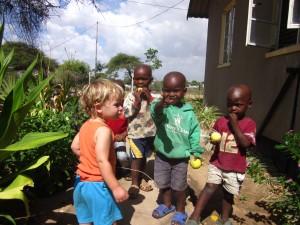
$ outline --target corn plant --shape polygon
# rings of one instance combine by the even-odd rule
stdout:
[[[65,137],[69,135],[62,132],[30,133],[26,134],[22,139],[17,142],[13,143],[14,138],[18,131],[18,128],[22,122],[43,89],[49,82],[52,77],[47,78],[35,86],[28,88],[33,75],[33,69],[38,62],[37,58],[28,68],[16,83],[9,93],[5,97],[1,95],[2,99],[4,100],[2,110],[0,116],[0,165],[5,165],[5,160],[13,156],[13,154],[19,151],[27,151],[33,148],[36,148],[48,143]],[[26,211],[27,218],[29,216],[29,207],[27,198],[23,191],[24,186],[34,186],[33,179],[26,174],[27,171],[33,170],[41,166],[49,167],[48,156],[42,156],[23,168],[18,169],[18,171],[14,173],[3,175],[5,176],[0,175],[0,200],[8,200],[17,199],[23,201]],[[4,29],[4,19],[0,27],[0,88],[2,87],[3,79],[14,55],[13,49],[6,58],[1,47]],[[4,219],[12,224],[16,224],[13,218],[1,207],[0,210],[0,217]],[[41,69],[38,73],[42,73]],[[3,206],[2,202],[0,205]]]

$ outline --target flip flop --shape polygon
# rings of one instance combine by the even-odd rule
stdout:
[[[136,199],[138,197],[139,193],[139,187],[136,185],[131,185],[131,186],[128,191],[129,199]]]
[[[184,225],[186,220],[187,220],[188,216],[188,214],[186,213],[182,213],[176,212],[174,215],[174,216],[171,222],[171,225],[174,225],[174,223],[182,225]]]
[[[153,190],[153,187],[149,184],[148,184],[143,178],[140,185],[140,190],[147,192],[148,192]]]
[[[163,217],[170,213],[175,211],[175,206],[171,205],[171,207],[169,208],[164,205],[164,204],[159,205],[154,211],[153,209],[152,216],[157,219],[158,219]],[[157,213],[157,214],[155,213],[156,211]]]

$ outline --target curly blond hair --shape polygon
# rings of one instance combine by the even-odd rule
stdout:
[[[97,103],[101,104],[105,104],[107,101],[111,101],[115,100],[120,101],[124,98],[124,91],[120,86],[113,82],[107,79],[98,79],[88,84],[83,87],[81,98],[80,100],[83,110],[87,113],[92,116],[96,116],[96,112],[93,106]]]

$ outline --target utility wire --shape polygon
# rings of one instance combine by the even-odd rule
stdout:
[[[95,24],[81,32],[77,35],[76,35],[69,39],[53,47],[48,50],[44,51],[47,52],[48,52],[58,47],[59,47],[64,44],[76,38],[87,31],[93,28],[97,23],[95,23]]]
[[[109,27],[113,27],[124,28],[133,26],[146,22],[159,16],[173,8],[183,2],[185,0],[183,0],[179,2],[170,7],[167,7],[167,9],[154,16],[147,19],[133,24],[120,26],[121,25],[107,25],[100,23],[99,24],[103,25],[101,26]]]
[[[135,3],[140,4],[146,5],[159,7],[166,8],[171,8],[168,6],[159,5],[155,4],[145,3],[141,2],[133,1],[128,0],[127,2]],[[184,10],[187,11],[187,9],[174,7],[172,9]]]
[[[142,21],[129,25],[117,26],[119,25],[107,25],[100,23],[99,24],[106,27],[113,27],[124,28],[134,26],[148,21],[157,17],[170,10],[170,9],[174,9],[175,7],[176,6],[183,2],[185,0],[181,0],[181,1],[177,3],[172,6],[169,7],[165,6],[160,6],[161,7],[166,7],[167,9],[163,11],[158,14],[154,15],[154,16]],[[58,47],[59,47],[64,44],[67,43],[76,38],[87,31],[91,29],[98,24],[96,22],[95,24],[81,32],[77,35],[57,45],[53,47],[48,50],[44,51],[47,52],[48,52]],[[151,4],[141,3],[142,4],[150,5]],[[153,5],[155,6],[159,6],[159,5]],[[129,2],[133,2],[135,1],[131,1]],[[140,2],[135,2],[138,3]],[[179,9],[178,7],[177,9]]]

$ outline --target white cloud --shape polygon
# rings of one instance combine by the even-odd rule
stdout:
[[[184,73],[189,81],[195,80],[200,81],[204,81],[204,72],[206,49],[207,20],[203,19],[187,19],[187,10],[173,9],[168,10],[162,7],[152,5],[169,6],[175,5],[181,0],[136,0],[136,1],[104,0],[99,13],[92,5],[78,5],[76,1],[72,1],[65,10],[61,10],[59,17],[54,17],[47,22],[44,33],[41,37],[43,50],[50,57],[56,59],[61,63],[71,57],[87,62],[93,70],[95,64],[96,42],[96,25],[99,21],[98,30],[98,34],[97,59],[105,63],[112,57],[121,52],[127,54],[136,56],[144,61],[145,57],[144,53],[150,48],[154,48],[158,50],[158,56],[164,66],[158,70],[154,71],[154,75],[157,79],[161,80],[166,73],[176,70]],[[176,6],[175,8],[187,9],[190,1],[186,0]],[[151,20],[150,18],[162,13]],[[137,1],[145,4],[138,4]]]

